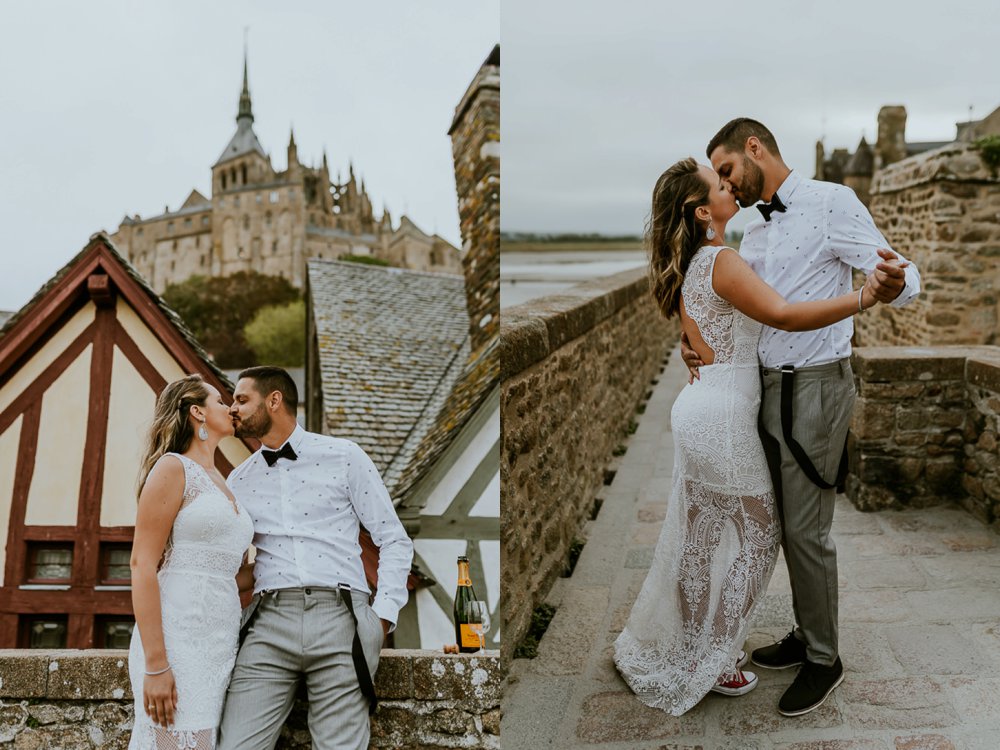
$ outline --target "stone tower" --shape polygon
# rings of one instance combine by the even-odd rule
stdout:
[[[878,133],[874,151],[874,171],[904,159],[907,155],[907,148],[905,138],[905,129],[907,114],[904,106],[883,106],[878,113]]]
[[[500,52],[498,44],[484,62],[459,103],[449,133],[452,139],[457,191],[459,196],[460,227],[464,252],[463,263],[472,348],[474,352],[497,336],[499,324],[499,241],[500,219]]]

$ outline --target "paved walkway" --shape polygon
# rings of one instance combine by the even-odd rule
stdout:
[[[588,540],[572,577],[558,580],[549,600],[559,607],[534,660],[514,660],[504,704],[502,735],[505,750],[528,748],[586,748],[602,750],[1000,750],[1000,538],[964,511],[954,507],[862,514],[845,497],[839,497],[834,526],[840,561],[841,651],[848,677],[821,709],[800,718],[784,718],[775,709],[794,672],[757,669],[759,687],[741,699],[710,695],[680,719],[647,707],[634,698],[613,667],[611,646],[645,577],[662,521],[672,468],[673,445],[669,424],[670,407],[684,380],[683,366],[676,351],[662,375],[623,457],[597,520],[589,522]],[[748,640],[748,650],[784,636],[791,624],[791,596],[784,564],[780,561]]]

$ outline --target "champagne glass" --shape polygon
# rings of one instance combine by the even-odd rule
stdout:
[[[480,644],[480,650],[485,650],[485,639],[484,634],[489,631],[490,625],[490,616],[489,609],[485,601],[477,600],[472,600],[467,603],[466,612],[470,629],[479,636]]]

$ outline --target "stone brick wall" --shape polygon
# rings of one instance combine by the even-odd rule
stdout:
[[[126,749],[134,718],[126,651],[60,651],[0,650],[0,745],[22,750],[57,748],[64,750]],[[500,749],[500,674],[499,653],[447,655],[424,651],[384,650],[375,681],[380,704],[371,721],[372,739],[370,747],[415,750],[438,748],[469,748]],[[276,748],[288,750],[311,747],[306,719],[307,705],[301,694],[282,732]]]
[[[496,338],[499,321],[500,168],[500,74],[499,45],[485,61],[460,101],[449,133],[452,139],[461,233],[464,253],[462,261],[466,280],[466,291],[473,351]]]
[[[589,514],[608,465],[652,379],[680,335],[677,320],[665,321],[650,298],[644,268],[572,287],[563,293],[506,309],[501,324],[501,412],[503,443],[501,458],[501,584],[506,598],[501,652],[505,665],[529,626],[532,609],[541,602],[566,563],[569,546]]]
[[[930,346],[941,342],[975,344],[997,343],[1000,284],[1000,178],[984,163],[978,151],[968,144],[955,145],[911,157],[878,171],[872,180],[871,214],[891,246],[916,263],[921,272],[923,290],[918,300],[898,310],[883,306],[855,319],[856,341],[859,346],[890,345]]]
[[[872,347],[854,349],[853,361],[859,398],[854,412],[849,441],[851,471],[847,483],[847,495],[862,510],[926,506],[951,501],[957,502],[1000,533],[1000,452],[996,435],[1000,429],[1000,346],[943,346],[930,348]]]

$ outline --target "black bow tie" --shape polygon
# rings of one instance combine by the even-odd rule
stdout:
[[[772,212],[785,212],[786,208],[776,193],[775,193],[769,203],[761,203],[756,205],[756,207],[760,212],[766,222],[770,221]]]
[[[286,443],[282,448],[276,451],[264,449],[260,450],[269,467],[273,466],[279,458],[285,458],[293,461],[297,459],[297,455],[289,443]]]

